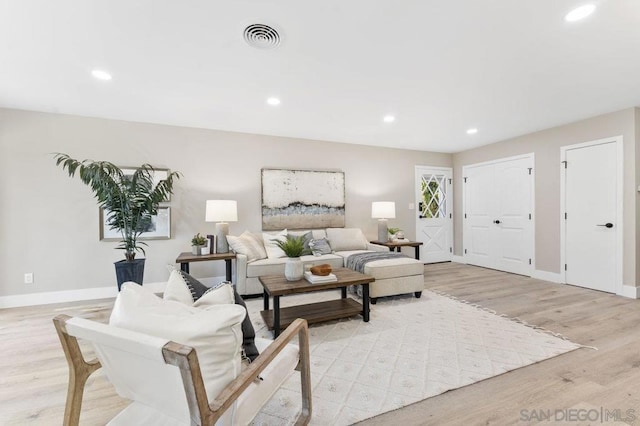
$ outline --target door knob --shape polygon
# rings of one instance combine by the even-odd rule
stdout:
[[[600,226],[608,228],[612,228],[614,225],[611,223],[608,223],[604,224],[599,224],[596,226]]]
[[[500,220],[494,220],[494,222],[492,223],[496,224],[500,224],[501,223]]]

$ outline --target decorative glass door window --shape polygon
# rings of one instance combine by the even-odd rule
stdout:
[[[421,218],[445,218],[447,213],[446,210],[446,175],[430,174],[421,176],[421,185],[422,199],[419,205],[420,212],[419,213]]]

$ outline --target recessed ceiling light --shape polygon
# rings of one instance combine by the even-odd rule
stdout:
[[[392,115],[386,115],[385,117],[384,115],[383,121],[386,123],[391,123],[395,121],[395,117]]]
[[[93,69],[91,73],[94,78],[107,81],[112,79],[112,75],[107,72],[102,70],[97,69]]]
[[[476,128],[471,128],[467,130],[466,133],[470,135],[476,134],[478,131],[478,129]]]
[[[569,12],[565,17],[565,21],[569,22],[573,22],[578,21],[585,18],[590,15],[595,11],[596,6],[593,4],[587,4],[576,8]]]
[[[267,103],[270,105],[275,106],[280,104],[281,102],[279,98],[273,97],[271,97],[267,99]]]

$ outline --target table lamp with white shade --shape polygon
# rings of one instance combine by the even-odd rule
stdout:
[[[395,202],[385,201],[381,201],[379,202],[372,202],[372,210],[371,217],[379,219],[378,226],[378,241],[383,242],[388,242],[388,219],[395,218]]]
[[[217,222],[215,226],[216,230],[216,253],[227,253],[229,249],[228,243],[226,237],[229,232],[229,226],[228,222],[237,222],[237,201],[233,200],[207,200],[206,205],[206,222]]]

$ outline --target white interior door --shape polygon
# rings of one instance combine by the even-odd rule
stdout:
[[[496,192],[495,187],[494,164],[465,168],[464,175],[464,225],[463,233],[465,262],[479,266],[491,268],[496,268],[494,244],[492,238],[494,223],[492,221],[496,220],[495,203]]]
[[[495,228],[495,238],[494,245],[496,260],[496,269],[524,275],[530,274],[533,254],[533,246],[531,240],[533,236],[532,217],[533,212],[532,199],[533,168],[531,158],[521,158],[495,164],[495,197],[497,210]]]
[[[453,249],[452,242],[452,169],[431,167],[416,166],[416,185],[418,212],[416,226],[416,239],[424,244],[420,248],[420,260],[427,263],[450,261]]]
[[[465,262],[476,265],[529,276],[533,268],[534,241],[533,236],[534,229],[533,222],[533,154],[463,167],[463,174],[465,179],[463,200],[464,204],[463,233]]]
[[[621,245],[617,242],[621,235],[621,217],[622,203],[620,175],[621,163],[618,142],[610,141],[583,146],[569,147],[564,151],[565,169],[565,279],[567,283],[597,290],[615,293],[621,291],[618,287],[618,266],[621,262]]]

